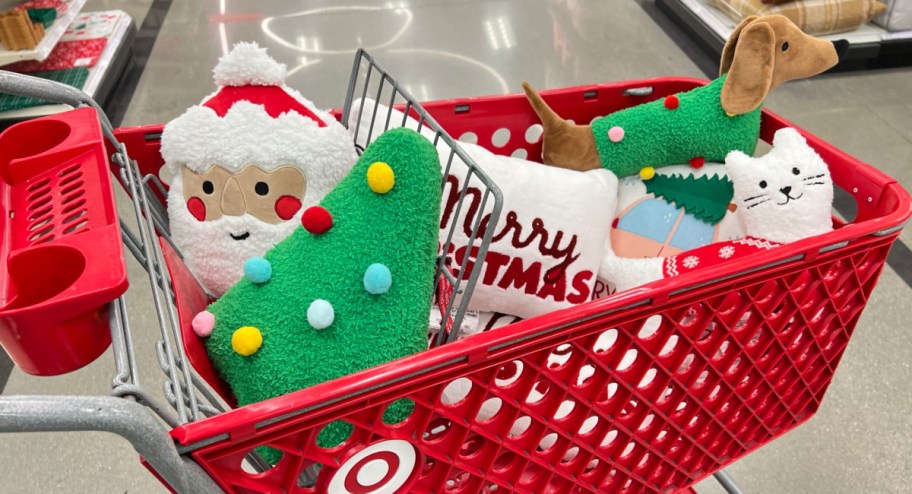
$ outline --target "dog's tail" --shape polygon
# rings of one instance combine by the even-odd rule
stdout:
[[[531,85],[527,82],[523,81],[522,85],[528,100],[534,111],[539,117],[546,132],[551,129],[556,129],[570,124],[552,110]]]

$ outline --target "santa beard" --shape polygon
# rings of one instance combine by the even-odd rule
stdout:
[[[224,215],[216,220],[198,221],[187,209],[182,190],[182,180],[176,176],[169,191],[168,210],[172,239],[179,250],[188,269],[212,296],[220,297],[243,276],[243,263],[251,257],[262,256],[275,245],[292,233],[299,222],[301,210],[292,218],[277,224],[266,223],[249,214],[238,216]]]

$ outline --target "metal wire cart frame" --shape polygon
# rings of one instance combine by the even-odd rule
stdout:
[[[895,238],[912,211],[908,194],[890,178],[806,133],[809,142],[830,165],[834,182],[856,198],[859,216],[828,234],[773,249],[732,266],[722,265],[457,341],[457,334],[503,204],[499,190],[438,124],[454,135],[472,131],[484,146],[497,129],[508,128],[513,136],[501,153],[521,148],[534,157],[542,144],[521,139],[536,121],[521,95],[419,104],[366,53],[358,52],[340,121],[370,123],[369,128],[351,128],[356,143],[361,133],[414,124],[434,130],[434,144],[448,148],[444,177],[460,162],[467,168],[456,213],[472,226],[469,246],[476,262],[450,266],[439,257],[436,297],[442,322],[427,351],[304,390],[230,411],[233,397],[208,364],[187,323],[209,300],[186,270],[169,239],[164,186],[158,177],[160,126],[114,130],[94,103],[76,90],[0,71],[0,90],[85,107],[59,118],[98,118],[112,161],[105,159],[131,199],[136,224],[108,215],[96,223],[92,202],[83,214],[66,209],[77,203],[73,160],[81,160],[78,173],[91,173],[82,153],[55,151],[75,135],[55,130],[64,124],[47,124],[50,151],[25,146],[11,156],[0,147],[0,174],[17,209],[10,226],[22,225],[25,240],[11,245],[24,251],[69,252],[51,242],[75,242],[81,231],[114,231],[148,273],[161,336],[155,350],[166,381],[161,398],[141,379],[122,290],[84,290],[95,299],[110,297],[93,316],[94,325],[109,332],[116,366],[111,397],[25,396],[0,397],[0,432],[88,430],[115,432],[131,442],[149,467],[168,486],[179,492],[486,492],[679,492],[812,417],[816,412]],[[578,87],[541,93],[556,111],[579,122],[703,84],[693,79],[669,78]],[[318,446],[315,439],[325,425],[342,419],[353,426],[349,438],[332,448]],[[385,407],[403,398],[415,404],[411,416],[394,425],[383,421]],[[39,154],[52,178],[30,177],[16,164]],[[284,455],[275,466],[262,461],[254,451],[262,445],[279,449]],[[761,139],[790,123],[765,111]],[[366,97],[403,111],[402,121],[363,104]],[[39,214],[50,203],[61,208],[61,226]],[[89,217],[82,230],[67,226],[76,213]],[[11,317],[60,296],[52,293]],[[453,231],[440,237],[446,253]],[[730,492],[738,491],[723,474],[720,479]],[[41,355],[35,355],[36,373],[43,372]],[[477,207],[461,209],[470,195]],[[60,199],[44,201],[52,188]]]

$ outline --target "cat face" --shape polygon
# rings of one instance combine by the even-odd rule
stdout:
[[[826,164],[795,129],[783,128],[776,132],[773,141],[773,148],[767,155],[757,158],[752,158],[738,151],[731,152],[726,158],[726,167],[734,188],[734,200],[745,223],[745,228],[748,235],[784,243],[832,230],[831,212],[833,197],[833,184]]]

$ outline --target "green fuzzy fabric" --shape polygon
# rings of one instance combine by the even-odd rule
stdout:
[[[720,95],[726,76],[724,75],[704,86],[678,94],[679,106],[675,109],[665,108],[663,99],[628,108],[594,120],[591,125],[602,166],[621,178],[639,173],[642,168],[649,166],[655,168],[686,163],[696,157],[703,157],[708,162],[723,162],[729,151],[738,150],[752,156],[759,138],[761,111],[760,107],[749,113],[729,117],[721,105]],[[621,127],[625,133],[623,139],[616,143],[611,141],[608,136],[609,129],[616,126]]]
[[[241,406],[282,395],[421,351],[427,347],[428,317],[432,295],[440,213],[441,173],[436,148],[417,133],[405,128],[385,132],[365,152],[351,171],[320,204],[333,216],[333,227],[324,234],[312,234],[301,227],[266,254],[274,274],[261,286],[243,278],[208,309],[215,317],[216,326],[205,344],[213,364],[231,387]],[[235,329],[248,325],[260,329],[264,341],[257,352],[246,357],[234,352],[231,341]],[[392,274],[392,285],[386,294],[372,295],[364,289],[364,272],[372,263],[384,263]],[[386,194],[373,193],[366,179],[369,166],[377,161],[387,163],[395,173],[395,186]],[[331,326],[317,331],[307,323],[307,309],[316,298],[331,302],[335,316]],[[346,439],[352,427],[345,422],[335,422],[319,434],[319,444],[333,447]],[[401,400],[388,409],[384,419],[394,422],[403,419],[411,412],[411,403]],[[273,464],[280,456],[277,451],[261,451]]]

